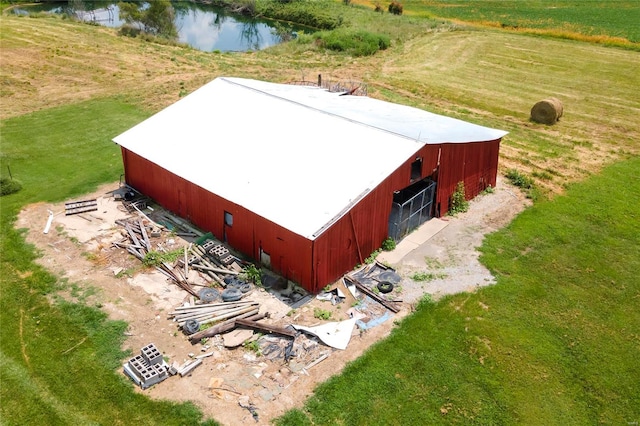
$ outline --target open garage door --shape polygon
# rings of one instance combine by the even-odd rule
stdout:
[[[410,232],[415,229],[428,220],[433,216],[433,210],[436,191],[436,182],[428,178],[426,178],[415,183],[404,189],[394,193],[391,211],[389,219],[389,237],[394,239],[397,242]]]

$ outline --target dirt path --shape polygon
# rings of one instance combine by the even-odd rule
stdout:
[[[98,199],[98,211],[65,217],[63,204],[52,205],[41,203],[29,206],[21,211],[16,227],[29,229],[27,240],[43,252],[39,262],[68,283],[61,296],[99,307],[113,319],[125,320],[129,325],[125,347],[135,354],[145,345],[153,342],[170,361],[182,362],[205,352],[214,352],[191,375],[183,378],[175,376],[142,392],[152,398],[194,402],[206,415],[226,425],[249,422],[263,424],[295,407],[301,407],[317,384],[340,372],[346,363],[357,358],[374,343],[390,334],[394,320],[409,314],[415,304],[426,292],[437,298],[445,294],[472,290],[494,282],[493,278],[479,262],[476,247],[480,245],[485,234],[506,225],[528,203],[517,191],[500,182],[494,193],[472,200],[470,212],[448,219],[448,225],[425,244],[407,255],[396,266],[403,279],[401,283],[402,310],[377,326],[363,330],[356,327],[346,350],[333,349],[312,338],[303,336],[296,339],[295,356],[288,363],[273,354],[259,356],[244,347],[226,349],[219,335],[202,345],[192,345],[166,314],[189,298],[187,293],[170,283],[161,274],[143,270],[138,261],[111,244],[122,236],[115,220],[129,215],[111,195],[117,184],[106,185],[83,199]],[[269,322],[283,326],[293,323],[310,326],[321,323],[312,313],[316,307],[332,312],[332,321],[349,319],[347,312],[355,300],[347,291],[346,300],[338,305],[314,299],[289,316],[290,307],[263,290],[254,290],[249,298],[261,302],[261,310],[270,312]],[[370,302],[363,314],[381,319],[386,310]],[[417,272],[433,272],[436,279],[416,283],[407,277]],[[283,347],[289,340],[272,337],[261,339],[262,346]],[[43,233],[50,209],[55,213],[54,221],[48,234]],[[257,423],[248,409],[240,407],[239,401],[251,404],[259,415]],[[178,237],[164,234],[164,244],[182,244]],[[325,360],[309,368],[304,367],[325,356]]]

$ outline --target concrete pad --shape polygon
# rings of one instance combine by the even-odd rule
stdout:
[[[423,244],[443,229],[448,225],[448,221],[436,218],[432,218],[417,229],[406,236],[403,240],[398,243],[393,251],[383,252],[376,258],[379,262],[386,263],[393,265],[397,264],[408,254]]]

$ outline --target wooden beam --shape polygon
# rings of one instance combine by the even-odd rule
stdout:
[[[283,328],[263,323],[258,323],[257,321],[253,321],[245,319],[236,319],[236,325],[252,328],[268,332],[269,333],[279,334],[291,337],[295,337],[297,333],[296,331]]]

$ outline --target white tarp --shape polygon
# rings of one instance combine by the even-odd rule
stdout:
[[[338,322],[331,322],[316,326],[311,327],[292,324],[295,329],[304,331],[316,336],[325,344],[331,347],[343,350],[346,349],[351,337],[357,319],[355,318],[350,319]]]

